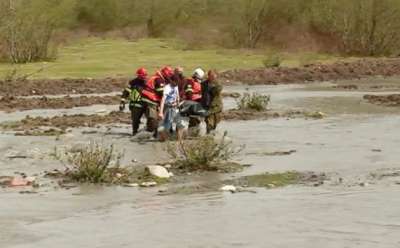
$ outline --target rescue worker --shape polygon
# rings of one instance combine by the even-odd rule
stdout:
[[[178,67],[174,69],[174,73],[173,80],[174,81],[177,83],[180,96],[180,99],[184,99],[185,92],[186,80],[186,79],[183,73],[184,73],[184,71],[182,67]]]
[[[201,84],[202,80],[204,77],[205,73],[201,68],[197,68],[193,73],[192,78],[188,79],[185,86],[185,94],[184,99],[200,103],[201,101],[202,95]],[[195,117],[191,117],[189,120],[189,129],[198,128],[200,124],[200,119]],[[198,132],[194,129],[194,133]]]
[[[221,84],[217,80],[217,73],[211,69],[208,73],[207,81],[206,79],[202,84],[202,96],[201,103],[204,109],[208,110],[208,114],[205,120],[207,128],[207,135],[212,131],[214,131],[221,120],[221,115],[223,108],[223,103],[222,92],[223,88]]]
[[[139,68],[136,73],[137,77],[129,82],[129,87],[123,90],[122,96],[119,109],[122,111],[125,109],[126,101],[129,100],[129,110],[131,111],[132,129],[132,135],[134,136],[137,134],[140,124],[141,117],[143,116],[145,108],[144,108],[141,96],[142,89],[143,89],[146,83],[147,77],[147,70],[144,68]]]
[[[185,100],[189,100],[199,102],[201,101],[201,83],[203,78],[204,78],[205,73],[200,67],[193,72],[192,78],[187,79],[186,84],[184,89],[185,91]]]
[[[147,131],[154,132],[154,137],[158,136],[157,135],[158,119],[158,110],[161,99],[163,95],[164,86],[170,82],[173,75],[173,69],[167,66],[159,71],[147,81],[142,91],[142,100],[144,104],[145,108],[145,114],[147,118]]]

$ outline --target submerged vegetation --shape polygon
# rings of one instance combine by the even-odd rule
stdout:
[[[270,96],[268,95],[264,95],[257,93],[253,93],[251,94],[247,92],[237,99],[236,100],[237,106],[239,110],[248,110],[263,111],[267,110],[268,105],[270,101]]]
[[[242,177],[238,179],[234,180],[234,184],[249,187],[261,187],[268,188],[281,187],[289,185],[298,183],[301,179],[301,173],[292,171],[291,172],[275,173],[267,173]]]

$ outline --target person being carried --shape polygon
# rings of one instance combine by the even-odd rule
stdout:
[[[147,75],[147,70],[144,68],[139,68],[136,73],[137,77],[129,82],[129,86],[123,90],[119,109],[124,112],[126,101],[129,101],[129,110],[131,111],[132,129],[132,134],[133,136],[137,134],[140,124],[141,117],[143,116],[145,109],[142,100],[141,96],[141,92],[144,87],[146,83]]]
[[[160,108],[158,116],[161,121],[158,130],[160,137],[161,142],[166,140],[174,122],[176,121],[177,110],[180,100],[179,95],[179,91],[177,83],[174,79],[169,84],[165,85],[162,98],[160,104]]]
[[[147,81],[142,91],[142,97],[145,109],[145,114],[147,118],[147,131],[154,132],[154,137],[158,136],[157,135],[158,117],[158,110],[161,99],[163,95],[163,91],[166,84],[170,82],[173,75],[173,69],[167,66],[162,69],[161,71],[157,71],[156,74]]]
[[[217,73],[211,69],[208,73],[208,78],[202,84],[202,96],[201,103],[203,108],[207,110],[208,114],[205,120],[207,128],[208,135],[211,131],[214,131],[221,120],[221,115],[223,108],[223,103],[222,92],[223,88],[221,84],[217,80]]]

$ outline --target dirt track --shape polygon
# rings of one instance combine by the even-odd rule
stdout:
[[[400,94],[392,94],[390,95],[365,95],[363,98],[369,102],[373,104],[381,105],[386,106],[391,106],[393,107],[400,106]]]
[[[9,112],[20,110],[43,109],[68,109],[76,107],[89,106],[97,104],[102,105],[107,105],[118,104],[120,100],[120,96],[93,96],[89,97],[87,96],[73,97],[68,96],[60,98],[49,98],[45,97],[37,98],[26,98],[8,97],[4,97],[0,99],[0,111],[4,111]]]
[[[364,59],[353,62],[339,62],[327,65],[319,64],[315,64],[303,67],[293,68],[287,68],[283,67],[279,68],[248,70],[232,70],[221,73],[221,77],[225,83],[243,82],[249,84],[268,84],[272,85],[310,82],[321,81],[331,81],[345,79],[357,79],[370,76],[378,76],[376,75],[389,76],[400,75],[400,59]]]
[[[251,84],[264,84],[268,85],[285,84],[347,79],[357,79],[370,76],[378,76],[376,75],[389,76],[400,75],[400,59],[364,59],[353,62],[340,62],[328,65],[316,64],[303,67],[291,68],[287,68],[283,67],[279,68],[247,70],[233,70],[220,73],[220,80],[227,85],[236,82]],[[9,95],[14,96],[45,95],[76,94],[106,93],[113,92],[120,92],[127,84],[129,78],[107,78],[103,79],[59,79],[55,80],[45,79],[40,79],[10,82],[0,81],[0,96],[5,96]]]

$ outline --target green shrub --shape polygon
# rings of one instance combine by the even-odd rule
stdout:
[[[268,105],[270,101],[270,96],[268,95],[264,95],[257,93],[251,93],[253,94],[248,93],[244,93],[241,97],[236,100],[237,106],[239,110],[247,110],[264,111],[266,110]]]
[[[268,55],[262,60],[263,64],[266,68],[270,68],[279,67],[281,64],[283,60],[281,56],[278,54],[270,54],[272,55]]]
[[[227,162],[241,150],[233,146],[232,142],[227,140],[227,133],[225,132],[222,138],[219,139],[210,135],[203,136],[193,140],[184,140],[178,143],[177,146],[173,143],[168,143],[167,150],[168,154],[174,159],[174,163],[178,168],[189,171],[205,170],[203,171],[218,170],[218,166],[224,166],[223,162]]]
[[[109,183],[111,178],[115,178],[111,175],[116,171],[118,171],[120,158],[122,157],[122,155],[114,151],[114,146],[112,145],[109,147],[105,147],[94,142],[91,142],[88,146],[82,149],[76,153],[67,153],[67,160],[72,167],[67,170],[66,175],[75,181],[81,182],[98,183]],[[115,164],[111,163],[116,160]]]

